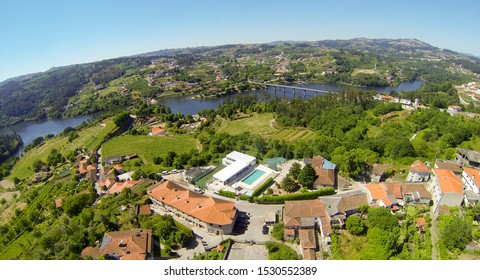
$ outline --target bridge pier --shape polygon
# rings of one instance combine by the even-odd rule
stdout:
[[[293,94],[295,98],[295,93],[296,95],[295,91],[295,88],[293,88]]]
[[[274,92],[276,93],[277,88],[278,87],[274,86]]]
[[[304,98],[306,98],[307,90],[304,90]]]

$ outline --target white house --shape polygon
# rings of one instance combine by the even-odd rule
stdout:
[[[477,204],[480,200],[480,170],[476,169],[470,168],[465,167],[462,174],[462,182],[464,183],[465,187],[465,204],[469,205],[473,204]]]
[[[463,109],[459,106],[453,105],[448,107],[448,111],[454,113],[459,112]]]
[[[234,180],[243,175],[249,170],[256,164],[256,157],[255,157],[235,151],[233,151],[227,155],[222,160],[222,164],[227,167],[212,175],[214,179],[224,184],[228,184],[228,182]]]
[[[437,210],[439,205],[451,206],[460,206],[464,198],[463,185],[462,180],[458,177],[450,170],[446,170],[434,168],[432,175],[432,179],[430,185],[430,190],[432,194],[432,199]]]
[[[418,160],[417,160],[412,163],[406,182],[407,181],[412,182],[425,182],[429,180],[430,176],[430,170],[422,161]]]
[[[256,157],[251,156],[246,154],[235,151],[230,152],[232,153],[227,154],[225,158],[222,159],[222,164],[226,166],[239,161],[244,162],[250,165],[250,166],[254,166],[256,163]]]
[[[480,194],[480,170],[471,168],[464,167],[464,169],[462,175],[462,180],[465,185],[466,189],[470,190],[476,193],[476,194]]]

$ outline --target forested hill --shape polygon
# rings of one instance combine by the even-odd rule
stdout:
[[[367,39],[361,38],[349,40],[332,40],[309,42],[277,42],[268,44],[246,45],[230,45],[166,50],[92,63],[53,68],[45,72],[21,76],[0,83],[0,126],[37,119],[67,117],[98,112],[109,112],[131,106],[138,106],[163,96],[175,94],[207,96],[235,93],[252,87],[247,81],[253,79],[282,83],[299,82],[340,83],[367,86],[381,86],[394,85],[404,81],[420,79],[427,83],[449,82],[456,84],[479,79],[480,67],[480,59],[447,50],[440,49],[414,39]]]

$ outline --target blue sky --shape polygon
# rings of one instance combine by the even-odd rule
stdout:
[[[0,81],[20,75],[47,70],[52,67],[88,62],[170,48],[208,46],[235,43],[263,43],[280,40],[305,40],[310,41],[327,39],[374,38],[416,38],[438,47],[480,56],[480,1],[411,1],[407,0],[395,1],[354,0],[350,1],[264,0],[221,1],[215,0],[176,0],[172,1],[150,0],[0,0]]]

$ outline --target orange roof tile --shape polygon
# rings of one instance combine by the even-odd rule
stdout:
[[[130,230],[105,233],[100,247],[88,247],[82,250],[81,257],[92,256],[93,258],[97,258],[102,255],[116,256],[122,260],[144,260],[151,254],[152,242],[152,235],[151,230],[133,229],[135,230]]]
[[[477,169],[464,167],[464,170],[466,173],[479,189],[480,189],[480,170]]]
[[[383,186],[386,191],[387,195],[389,194],[393,194],[394,195],[396,199],[403,199],[403,196],[402,189],[405,184],[398,182],[392,182],[388,183],[382,183]]]
[[[324,169],[323,166],[324,158],[319,156],[315,156],[313,157],[312,158],[312,166],[314,169],[317,176],[317,178],[314,184],[317,185],[331,185],[331,186],[335,185],[335,170],[331,169]]]
[[[307,200],[303,201],[286,201],[284,211],[284,225],[286,230],[290,227],[310,227],[314,225],[316,218],[320,218],[321,223],[322,227],[322,232],[325,236],[331,233],[330,217],[328,215],[325,209],[323,202],[319,200]]]
[[[316,242],[314,234],[314,229],[300,229],[299,232],[299,236],[300,242],[302,249],[315,249],[316,247]]]
[[[148,192],[149,196],[160,202],[162,202],[175,208],[187,214],[205,222],[220,225],[224,225],[231,224],[236,216],[237,210],[234,202],[227,201],[203,195],[189,190],[171,181],[165,181],[159,183]]]
[[[316,260],[315,252],[314,249],[305,249],[303,250],[302,251],[304,257],[304,260]]]
[[[62,204],[63,200],[63,198],[59,198],[55,200],[55,204],[56,208],[60,208]]]
[[[165,129],[164,129],[157,127],[152,127],[152,132],[151,132],[153,136],[155,136],[160,135],[165,133]]]
[[[140,205],[138,209],[138,214],[141,215],[151,215],[152,213],[151,209],[149,205]]]
[[[220,244],[218,246],[217,244],[216,250],[219,252],[223,252],[224,248],[224,246]]]
[[[416,223],[418,227],[425,226],[426,226],[426,223],[427,225],[425,218],[423,217],[418,218],[416,219]]]
[[[368,184],[364,187],[370,192],[372,199],[373,200],[381,200],[385,206],[386,207],[390,206],[392,203],[387,196],[387,194],[385,190],[382,186],[381,184]]]
[[[420,160],[415,160],[411,166],[410,171],[410,172],[421,173],[430,173],[430,169],[421,161]]]
[[[123,191],[123,189],[128,188],[133,188],[141,182],[137,180],[134,181],[132,180],[133,181],[117,182],[107,191],[111,194],[115,193],[119,193]]]
[[[459,178],[450,170],[446,170],[434,168],[435,169],[432,169],[436,176],[441,190],[444,193],[450,193],[454,192],[463,195],[463,191],[462,186],[463,184],[460,178]]]

